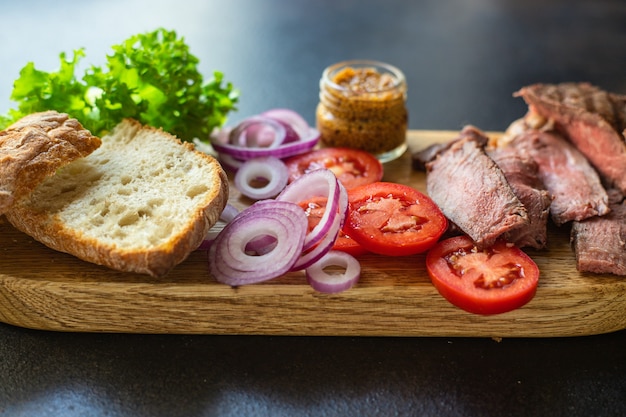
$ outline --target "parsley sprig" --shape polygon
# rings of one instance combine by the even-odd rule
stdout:
[[[160,28],[152,32],[134,35],[118,45],[112,46],[113,54],[107,55],[105,67],[89,66],[81,78],[77,76],[78,64],[86,55],[83,48],[75,50],[71,59],[64,53],[60,53],[60,68],[54,72],[47,72],[37,69],[32,61],[23,67],[15,83],[10,99],[18,103],[18,108],[9,110],[8,115],[0,116],[0,130],[22,117],[34,112],[52,110],[64,112],[77,119],[94,134],[103,135],[123,119],[130,117],[150,126],[161,128],[185,141],[191,141],[195,138],[206,140],[215,127],[220,127],[225,123],[228,113],[236,109],[239,93],[230,82],[225,82],[223,73],[215,71],[212,78],[206,82],[198,69],[199,59],[191,53],[183,38],[179,38],[175,32]]]

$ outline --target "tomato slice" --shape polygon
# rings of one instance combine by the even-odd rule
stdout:
[[[307,215],[309,232],[318,224],[325,210],[327,199],[323,197],[315,197],[300,203],[299,204],[304,210]],[[350,254],[356,257],[367,253],[368,251],[342,231],[340,231],[332,249],[342,251]]]
[[[333,247],[334,250],[336,250],[348,253],[355,257],[368,253],[366,249],[349,236],[343,231],[340,231],[339,235]]]
[[[383,167],[381,162],[369,153],[361,150],[346,148],[334,148],[330,147],[316,150],[292,157],[285,160],[289,173],[289,182],[291,182],[305,173],[314,170],[322,168],[330,169],[342,183],[346,189],[350,189],[360,185],[367,184],[381,180],[383,175]]]
[[[414,188],[404,185],[386,182],[376,182],[354,188],[348,192],[349,200],[349,211],[344,230],[348,235],[368,250],[374,253],[392,256],[404,256],[424,252],[433,246],[445,231],[447,227],[447,219],[433,201],[427,196]]]
[[[535,294],[539,278],[539,269],[532,259],[517,247],[500,240],[490,247],[479,251],[468,236],[457,236],[440,242],[429,251],[426,258],[426,267],[432,282],[442,296],[452,304],[468,312],[486,315],[504,313],[520,307],[529,302]]]

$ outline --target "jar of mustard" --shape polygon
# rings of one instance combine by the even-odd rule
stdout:
[[[316,112],[316,122],[321,138],[322,145],[330,147],[345,147],[361,149],[370,152],[383,162],[394,160],[407,150],[406,137],[408,114],[406,103],[407,88],[405,76],[398,68],[382,62],[363,60],[355,60],[337,63],[325,69],[320,80],[320,100]]]

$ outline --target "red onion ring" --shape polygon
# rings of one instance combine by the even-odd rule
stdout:
[[[228,202],[222,211],[222,212],[219,219],[227,223],[233,220],[240,212],[236,207],[229,203]]]
[[[257,157],[274,156],[281,159],[306,152],[312,149],[319,142],[319,133],[316,129],[310,128],[307,136],[297,141],[283,144],[275,148],[249,148],[223,143],[219,143],[215,140],[212,144],[213,148],[219,153],[227,154],[237,159],[245,160]]]
[[[348,215],[349,207],[348,194],[347,190],[343,184],[338,180],[339,191],[340,191],[338,203],[338,209],[341,215],[341,220],[340,229],[343,228],[346,219]]]
[[[307,230],[307,223],[306,214],[298,205],[288,202],[269,200],[264,200],[256,203],[244,210],[230,222],[224,228],[210,247],[208,255],[210,272],[217,281],[228,285],[235,286],[256,283],[277,277],[289,271],[302,252],[302,246]],[[258,255],[253,255],[246,252],[247,245],[254,240],[272,235],[276,240],[276,245],[266,253]]]
[[[240,212],[229,224],[235,221],[240,223],[239,229],[245,227],[247,233],[255,236],[251,239],[243,242],[236,240],[232,240],[225,242],[228,246],[228,250],[232,255],[234,260],[243,262],[245,258],[241,257],[241,252],[245,255],[250,253],[258,255],[261,250],[266,253],[270,251],[262,248],[262,246],[267,246],[278,240],[277,236],[271,232],[267,232],[267,228],[265,223],[277,219],[285,222],[285,226],[292,227],[298,224],[299,218],[287,218],[295,212],[299,206],[290,203],[286,204],[272,200],[263,200],[255,203],[251,206]],[[252,269],[256,268],[256,265],[251,265]],[[239,243],[238,247],[231,245]],[[241,265],[241,268],[245,269],[245,265]]]
[[[360,265],[357,259],[350,255],[344,252],[332,250],[305,271],[307,281],[316,291],[327,293],[336,293],[344,291],[354,286],[360,278]],[[346,270],[341,274],[329,274],[324,269],[332,266],[336,266]]]
[[[248,160],[241,165],[237,171],[234,178],[234,185],[244,196],[257,200],[266,199],[274,197],[280,193],[287,185],[289,173],[287,167],[279,158],[271,157],[261,157]],[[255,187],[250,183],[260,179],[267,182],[263,187]]]
[[[268,235],[263,235],[256,238],[251,241],[246,245],[245,250],[247,253],[259,255],[265,254],[273,250],[276,244],[277,240],[274,236]]]
[[[281,108],[274,108],[261,113],[261,116],[272,118],[283,122],[292,127],[299,136],[302,137],[306,136],[309,128],[308,122],[299,114],[291,109]]]
[[[211,134],[210,139],[213,150],[222,155],[228,155],[229,159],[224,161],[236,170],[240,165],[239,161],[260,157],[273,156],[279,158],[284,158],[309,151],[318,143],[320,136],[319,131],[309,126],[305,119],[294,111],[287,109],[271,109],[259,115],[245,119],[233,128],[223,128]]]
[[[232,144],[240,146],[251,147],[276,147],[285,140],[285,133],[281,131],[277,131],[274,127],[272,127],[258,123],[256,124],[250,124],[239,136]],[[233,138],[231,135],[231,141]]]
[[[327,169],[320,169],[306,173],[285,187],[285,188],[276,198],[276,200],[297,203],[319,196],[323,197],[327,197],[326,209],[319,222],[307,236],[305,239],[303,250],[308,250],[321,241],[328,232],[334,220],[334,216],[340,215],[344,218],[348,206],[347,193],[343,197],[342,190],[343,186],[332,172]]]
[[[285,143],[289,143],[299,140],[299,136],[293,128],[287,124],[279,120],[273,118],[262,116],[254,116],[245,119],[234,128],[228,135],[228,143],[235,146],[251,148],[266,148],[270,149],[275,148]]]
[[[224,127],[220,129],[215,129],[211,135],[210,136],[211,141],[215,140],[216,141],[220,143],[226,143],[229,141],[230,135],[233,129],[232,127]]]
[[[295,263],[291,270],[293,271],[305,269],[311,266],[318,261],[331,250],[339,234],[341,228],[340,226],[343,220],[343,216],[337,215],[333,218],[332,223],[325,234],[317,245],[302,254]]]

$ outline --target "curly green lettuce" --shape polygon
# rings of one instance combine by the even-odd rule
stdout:
[[[26,115],[39,111],[54,110],[67,113],[78,120],[93,133],[101,136],[125,118],[133,118],[143,123],[170,132],[186,142],[194,139],[207,140],[213,129],[223,126],[229,112],[236,110],[239,93],[230,82],[225,82],[223,74],[217,70],[206,83],[198,69],[199,59],[190,53],[188,45],[176,33],[161,28],[149,33],[134,35],[120,44],[112,47],[113,53],[107,56],[105,67],[90,66],[79,79],[77,75],[79,61],[85,57],[84,49],[75,50],[71,60],[65,53],[60,53],[60,67],[55,73],[38,70],[31,61],[21,70],[10,98],[19,105],[0,118],[0,130]]]

